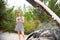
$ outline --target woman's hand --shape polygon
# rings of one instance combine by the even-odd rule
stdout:
[[[20,20],[18,21],[22,23],[24,21]]]

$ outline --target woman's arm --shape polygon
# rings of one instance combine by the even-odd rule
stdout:
[[[24,23],[24,18],[23,16],[21,22]]]
[[[17,17],[16,19],[16,23],[18,23]]]
[[[22,23],[24,23],[24,17],[21,19],[23,19]]]

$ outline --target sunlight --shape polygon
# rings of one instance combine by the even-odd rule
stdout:
[[[8,9],[9,8],[13,6],[15,7],[15,9],[19,7],[19,6],[23,7],[25,3],[26,6],[32,6],[25,0],[7,0]]]

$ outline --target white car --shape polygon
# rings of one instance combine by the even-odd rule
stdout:
[[[60,27],[59,29],[60,23],[60,18],[50,9],[40,1],[38,0],[25,0],[27,1],[33,6],[36,8],[40,8],[45,11],[47,15],[51,18],[58,24],[58,28],[50,29],[44,29],[36,31],[30,34],[29,35],[26,40],[60,40]]]

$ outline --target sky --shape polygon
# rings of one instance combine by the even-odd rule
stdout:
[[[25,0],[7,0],[7,7],[9,8],[13,6],[14,6],[16,10],[20,5],[23,9],[24,4],[27,6],[31,6],[31,4],[30,4]],[[59,3],[60,3],[60,0],[56,1]]]
[[[59,3],[57,4],[60,4],[60,0],[56,1]]]
[[[27,6],[31,6],[31,4],[30,4],[25,0],[7,0],[7,7],[9,8],[13,6],[14,6],[16,10],[20,5],[23,9],[24,4]]]

